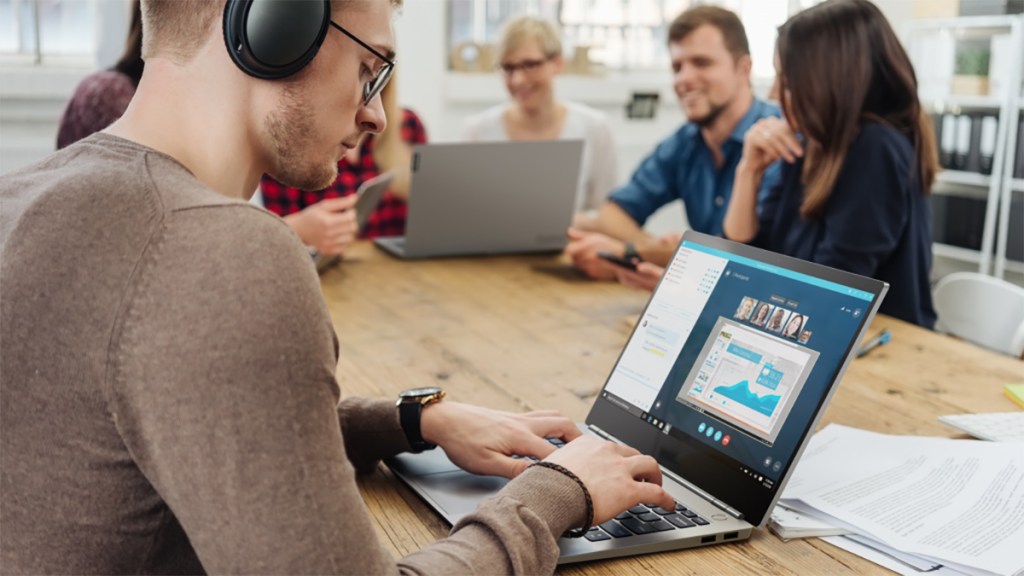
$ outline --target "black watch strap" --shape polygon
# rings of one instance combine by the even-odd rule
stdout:
[[[435,448],[437,445],[426,442],[423,438],[421,431],[421,419],[422,411],[424,407],[422,403],[417,401],[405,401],[398,404],[399,417],[401,426],[410,445],[412,452],[416,453]]]
[[[637,249],[635,244],[632,242],[626,242],[624,245],[624,249],[623,258],[627,261],[633,261],[634,259],[638,262],[643,261],[643,260]]]
[[[413,452],[419,452],[435,448],[435,445],[424,440],[421,430],[421,420],[423,409],[431,404],[442,400],[446,395],[443,389],[433,386],[428,386],[409,389],[401,392],[397,404],[400,423]]]

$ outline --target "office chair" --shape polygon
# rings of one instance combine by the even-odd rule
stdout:
[[[975,272],[958,272],[942,277],[934,289],[934,303],[938,317],[936,329],[959,337],[984,347],[1019,358],[1024,352],[1024,288],[1003,280]]]

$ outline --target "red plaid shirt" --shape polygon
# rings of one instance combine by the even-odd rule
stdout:
[[[342,197],[354,194],[361,183],[378,175],[380,171],[373,158],[375,138],[365,137],[361,146],[359,162],[352,164],[344,156],[338,164],[339,174],[334,183],[328,188],[317,191],[304,191],[286,186],[266,175],[261,178],[260,186],[265,208],[281,216],[285,216],[302,210],[324,199]],[[407,209],[406,202],[387,190],[383,196],[376,210],[370,217],[360,237],[371,238],[382,236],[399,236],[404,234]],[[401,138],[410,145],[426,143],[428,137],[421,121],[411,110],[402,109]]]

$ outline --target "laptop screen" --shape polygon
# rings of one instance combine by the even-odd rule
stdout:
[[[826,401],[851,350],[881,299],[884,283],[694,233],[687,233],[640,318],[587,421],[644,452],[655,456],[663,466],[743,514],[748,521],[759,526]]]

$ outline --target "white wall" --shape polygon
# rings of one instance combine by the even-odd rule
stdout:
[[[42,159],[55,149],[56,135],[60,116],[67,101],[82,78],[95,70],[111,66],[122,53],[130,20],[130,3],[125,0],[93,0],[97,2],[98,14],[96,25],[97,53],[95,58],[66,59],[49,62],[44,66],[36,66],[27,61],[0,61],[0,174]]]

